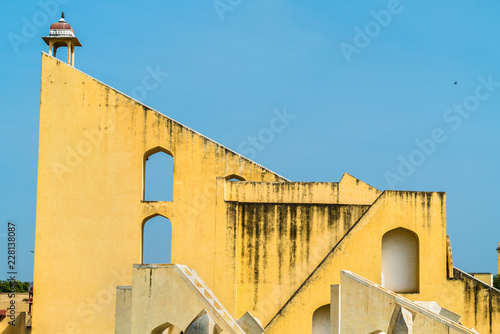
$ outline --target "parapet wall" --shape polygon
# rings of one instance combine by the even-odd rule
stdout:
[[[228,202],[263,203],[280,203],[321,204],[344,204],[371,205],[382,192],[357,179],[346,173],[340,182],[331,183],[321,182],[226,182],[225,189],[224,200]]]

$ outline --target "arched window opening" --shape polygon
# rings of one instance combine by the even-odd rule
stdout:
[[[228,181],[234,181],[232,182],[237,181],[235,182],[240,181],[246,181],[245,178],[244,178],[240,176],[235,174],[232,174],[227,176],[224,178]]]
[[[312,334],[329,334],[330,332],[330,305],[328,304],[323,306],[319,308],[313,313]]]
[[[174,163],[174,159],[170,153],[160,148],[157,148],[150,151],[145,155],[144,168],[144,192],[143,197],[144,201],[173,201],[173,185]]]
[[[143,227],[142,264],[166,264],[171,263],[172,226],[169,220],[162,216],[157,216],[152,218],[151,218],[144,222]]]
[[[398,228],[386,233],[382,239],[382,286],[392,291],[400,293],[413,293],[419,291],[419,244],[418,237],[412,232],[403,228]]]

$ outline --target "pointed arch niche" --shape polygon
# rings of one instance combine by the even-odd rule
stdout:
[[[172,225],[169,219],[161,215],[157,215],[144,219],[142,226],[142,245],[141,264],[167,264],[171,263],[172,235]]]
[[[157,147],[146,152],[144,156],[143,167],[143,201],[173,201],[174,166],[174,159],[172,153],[161,147]]]
[[[419,243],[418,236],[412,231],[402,228],[397,228],[384,234],[382,241],[382,253],[381,276],[382,286],[392,291],[399,293],[414,293],[419,292]]]

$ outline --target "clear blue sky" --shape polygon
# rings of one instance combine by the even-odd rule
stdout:
[[[0,160],[0,234],[9,219],[18,221],[19,278],[31,281],[35,227],[37,158],[40,80],[40,53],[48,49],[40,37],[47,35],[50,24],[58,20],[62,9],[84,46],[76,51],[76,67],[81,70],[224,145],[247,156],[293,181],[337,181],[347,172],[380,189],[447,191],[447,222],[456,266],[470,272],[496,272],[496,244],[500,239],[500,211],[496,208],[499,185],[500,75],[500,2],[492,0],[479,1],[383,1],[313,0],[131,1],[59,0],[25,1],[3,0],[0,5]],[[276,111],[295,115],[284,128],[267,131]],[[143,81],[150,71],[161,71],[156,88],[145,91]],[[3,238],[0,253],[0,279],[6,275],[6,246]],[[258,137],[257,145],[249,143],[249,136]]]

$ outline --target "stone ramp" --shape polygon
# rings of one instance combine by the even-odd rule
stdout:
[[[146,264],[142,265],[136,264],[133,270],[132,287],[118,287],[115,322],[115,333],[122,334],[162,333],[168,329],[173,332],[179,330],[185,332],[190,327],[203,323],[210,327],[205,333],[218,333],[245,334],[245,332],[232,317],[195,271],[184,265],[172,264]]]

